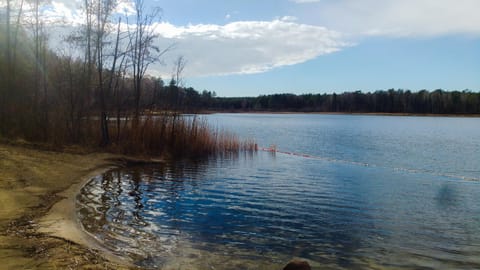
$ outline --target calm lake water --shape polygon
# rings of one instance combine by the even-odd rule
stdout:
[[[480,269],[480,118],[411,117],[280,114],[216,114],[205,116],[211,124],[232,131],[242,138],[255,138],[260,146],[275,145],[279,153],[260,152],[194,162],[178,162],[155,166],[116,169],[94,178],[82,191],[77,200],[79,217],[85,228],[115,253],[133,258],[137,264],[149,268],[186,269],[279,269],[294,256],[309,259],[315,269],[377,269],[388,268],[423,269]]]

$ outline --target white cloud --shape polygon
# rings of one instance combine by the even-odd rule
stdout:
[[[168,54],[163,62],[171,64],[178,55],[184,56],[188,62],[185,72],[185,76],[202,76],[232,74],[247,74],[264,72],[274,68],[302,63],[316,58],[321,55],[328,54],[340,50],[348,45],[343,39],[341,34],[323,27],[303,24],[297,22],[298,18],[291,16],[285,16],[269,21],[243,21],[231,22],[224,25],[210,24],[202,24],[179,26],[164,22],[155,24],[154,26],[159,36],[156,46],[165,48],[176,43],[175,49]],[[73,29],[72,26],[79,26],[84,20],[84,14],[81,9],[82,4],[80,0],[53,0],[45,12],[51,22],[63,20],[65,27],[60,29]],[[131,0],[121,0],[115,12],[131,14],[135,10]],[[169,76],[172,68],[157,64],[151,66],[150,72],[158,75]],[[52,43],[58,43],[63,37],[67,35],[66,30],[58,30],[51,37]],[[225,19],[230,19],[232,14],[228,15]],[[127,25],[122,25],[125,30]]]
[[[334,1],[322,1],[320,5],[315,6],[316,10],[309,7],[311,15],[319,18],[331,28],[360,35],[376,35],[402,37],[415,36],[436,36],[454,34],[467,34],[480,35],[480,17],[477,13],[480,9],[480,0],[474,0],[360,0],[336,0]]]
[[[85,3],[81,0],[53,0],[46,3],[42,9],[42,15],[45,19],[46,23],[52,24],[80,25],[85,22],[85,13],[83,9]],[[127,15],[129,16],[135,14],[135,4],[130,0],[117,0],[117,4],[113,12],[115,14]],[[26,13],[27,16],[33,16],[33,6],[31,6],[30,13]]]
[[[82,0],[53,0],[52,3],[60,4],[71,10],[75,10],[82,6],[83,2]]]
[[[288,21],[293,22],[298,21],[298,18],[294,16],[284,16],[279,19],[283,21]]]
[[[61,21],[69,24],[78,25],[84,22],[83,16],[83,12],[76,8],[75,1],[52,1],[50,6],[49,4],[44,10],[42,15],[44,16],[46,22],[51,24],[53,23],[57,23]]]
[[[299,4],[299,8],[305,11],[295,15],[301,20],[316,24],[323,25],[340,32],[346,32],[357,35],[364,36],[376,35],[401,37],[416,36],[436,36],[454,34],[467,34],[480,35],[480,17],[477,13],[480,9],[480,0],[288,0],[291,2]],[[51,0],[50,5],[43,11],[52,20],[63,20],[76,25],[82,21],[83,15],[81,8],[84,0]],[[119,2],[116,12],[130,14],[134,13],[134,5],[132,0],[118,0]],[[235,12],[225,16],[225,20],[231,20]]]
[[[127,16],[134,15],[136,11],[135,10],[135,5],[132,1],[124,0],[123,1],[119,1],[116,8],[114,12],[120,14],[126,14]]]
[[[297,23],[294,17],[287,16],[269,21],[242,21],[232,22],[224,25],[210,24],[201,24],[182,26],[177,26],[167,22],[157,23],[152,26],[158,35],[155,45],[161,48],[166,48],[175,43],[174,49],[164,56],[163,61],[166,65],[159,63],[152,65],[149,70],[150,74],[170,78],[172,71],[172,64],[179,55],[184,56],[188,63],[185,70],[185,77],[236,74],[249,74],[265,72],[274,68],[302,63],[326,54],[332,53],[352,45],[345,41],[341,34],[323,27]],[[52,45],[56,50],[68,53],[69,48],[62,40],[71,32],[78,28],[76,24],[67,23],[62,26],[57,24],[51,26],[50,39]],[[122,29],[126,31],[127,25],[122,23]]]
[[[200,76],[234,74],[248,74],[264,72],[274,68],[302,63],[316,58],[321,55],[332,53],[340,50],[348,45],[339,33],[322,27],[296,23],[290,20],[278,19],[271,21],[246,21],[234,22],[223,25],[189,25],[185,27],[178,27],[168,23],[163,23],[156,25],[156,30],[160,36],[159,45],[164,47],[175,42],[177,45],[171,56],[183,55],[189,62],[185,70],[186,76]],[[152,67],[157,73],[168,74],[170,70],[156,66]],[[173,58],[168,58],[164,60],[168,63],[173,62]]]
[[[480,7],[480,0],[315,0],[289,0],[296,3],[319,2],[308,6],[303,5],[310,15],[316,18],[321,18],[320,25],[328,25],[329,28],[302,23],[303,15],[280,17],[270,21],[241,21],[231,22],[224,25],[212,24],[201,24],[178,26],[165,22],[155,24],[156,30],[159,35],[158,47],[166,47],[173,43],[177,44],[175,50],[164,59],[169,65],[177,55],[182,55],[189,61],[185,71],[185,76],[202,76],[228,74],[247,74],[263,72],[279,67],[298,64],[314,59],[320,56],[338,51],[350,45],[341,33],[353,33],[359,36],[369,36],[376,35],[402,37],[415,36],[434,36],[452,34],[467,34],[480,35],[480,16],[476,15]],[[70,24],[79,24],[82,20],[83,14],[78,8],[82,4],[76,0],[72,1],[62,0],[53,0],[51,6],[45,12],[53,18],[63,17],[69,20]],[[159,65],[153,65],[151,70],[156,74],[169,75],[172,68]],[[133,7],[130,0],[122,0],[117,12],[133,12]],[[226,19],[232,19],[227,14]]]

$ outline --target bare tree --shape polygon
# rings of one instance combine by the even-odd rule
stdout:
[[[106,51],[109,43],[109,37],[112,13],[116,6],[117,0],[83,0],[85,15],[85,22],[83,31],[78,36],[72,35],[69,39],[74,41],[84,48],[84,64],[82,73],[84,77],[83,81],[83,103],[87,108],[95,103],[91,102],[96,100],[98,107],[101,139],[99,144],[104,147],[110,143],[110,139],[108,125],[108,97],[112,87],[112,83],[109,79],[107,83],[106,65],[108,58],[112,56]],[[118,51],[118,43],[115,48],[113,69],[110,73],[114,72]],[[86,123],[90,119],[90,115],[86,114],[87,119]]]
[[[18,39],[18,34],[20,27],[20,21],[22,17],[24,2],[24,0],[20,0],[20,6],[18,9],[18,11],[15,26],[15,30],[13,34],[13,46],[9,49],[13,50],[11,52],[11,72],[12,79],[11,79],[14,83],[16,80],[16,63]]]
[[[107,92],[104,80],[104,61],[105,56],[104,51],[107,40],[108,32],[107,27],[109,22],[109,18],[116,4],[116,0],[98,0],[96,4],[96,19],[95,44],[97,75],[98,84],[97,85],[97,90],[100,106],[100,121],[101,139],[100,146],[107,146],[110,142],[108,126]],[[118,50],[118,42],[115,47],[117,54]],[[116,62],[116,54],[113,61]],[[118,29],[117,36],[120,34]]]
[[[181,93],[179,92],[183,89],[181,89],[181,85],[183,84],[182,74],[186,65],[186,61],[184,57],[183,56],[179,56],[174,63],[174,71],[170,85],[171,91],[173,90],[174,97],[173,112],[174,110],[172,122],[171,137],[174,138],[175,131],[176,127],[176,121],[179,115],[178,114],[179,107],[180,103]]]
[[[144,0],[136,0],[135,5],[136,11],[133,29],[129,28],[129,35],[131,47],[130,50],[130,56],[132,67],[135,109],[134,116],[134,125],[137,125],[140,117],[140,103],[142,92],[142,80],[149,66],[153,63],[159,61],[160,57],[170,50],[174,45],[170,46],[162,50],[155,46],[154,42],[157,37],[153,24],[160,16],[160,9],[156,8],[152,9],[151,13],[145,14]]]
[[[92,101],[92,90],[91,90],[93,82],[94,59],[93,56],[94,55],[92,45],[93,23],[93,3],[89,0],[84,0],[85,18],[85,23],[83,37],[77,37],[78,42],[86,42],[83,44],[84,48],[84,64],[82,73],[84,77],[83,81],[83,95],[85,106],[89,106]],[[87,120],[89,120],[89,114],[87,114]]]
[[[6,24],[6,53],[5,55],[7,59],[7,65],[8,67],[11,63],[11,33],[10,29],[11,25],[11,20],[10,16],[11,10],[11,4],[10,0],[6,0],[7,5],[6,6],[6,18],[5,16]]]
[[[5,45],[3,53],[3,57],[5,62],[2,66],[3,70],[2,78],[2,83],[0,86],[0,134],[5,134],[8,129],[8,107],[11,85],[11,33],[10,29],[11,25],[11,0],[6,0],[5,19]]]
[[[122,105],[121,107],[119,88],[120,80],[124,81],[125,77],[125,73],[124,71],[126,67],[125,65],[126,53],[120,53],[119,49],[121,37],[121,18],[119,18],[118,21],[116,38],[112,64],[110,71],[110,76],[108,84],[108,91],[112,93],[115,101],[116,113],[116,140],[118,144],[120,138],[120,134],[121,124],[120,126],[121,118],[120,114]],[[117,63],[120,59],[120,63],[117,69]]]
[[[33,109],[34,116],[43,128],[43,139],[46,140],[48,135],[49,124],[48,113],[49,115],[48,102],[47,68],[47,33],[40,14],[41,3],[44,1],[38,0],[33,0],[33,9],[34,16],[32,24],[33,28],[34,50],[34,58],[35,62],[34,71],[34,82]],[[40,115],[40,106],[42,107],[43,113],[41,119],[36,116]],[[40,102],[41,93],[43,93],[42,98],[42,102]]]
[[[173,76],[177,87],[184,87],[184,85],[182,75],[184,70],[187,63],[187,62],[184,57],[185,56],[179,56],[174,63],[174,72]]]
[[[44,34],[42,34],[41,44],[42,52],[40,60],[41,61],[42,69],[42,76],[43,98],[43,112],[44,110],[43,117],[43,131],[44,139],[46,140],[48,139],[49,125],[49,100],[48,93],[47,66],[47,60],[48,56],[47,54],[48,50],[47,45],[47,36],[44,32]]]
[[[186,65],[186,61],[184,57],[185,56],[179,56],[175,61],[173,70],[172,79],[170,85],[173,96],[174,94],[173,101],[173,107],[172,109],[177,112],[180,108],[182,96],[182,92],[184,84],[182,75]]]
[[[7,122],[21,119],[23,118],[15,118],[10,114],[14,114],[14,109],[18,104],[18,102],[22,100],[18,91],[14,91],[15,88],[17,68],[16,61],[18,38],[18,33],[20,29],[22,14],[23,12],[24,0],[16,1],[6,0],[5,17],[5,38],[6,42],[4,54],[5,60],[4,73],[4,87],[2,84],[2,88],[0,102],[1,109],[0,110],[0,131],[5,131],[7,130],[2,128],[3,125],[8,126]],[[15,23],[12,25],[12,20]],[[16,19],[15,16],[15,11],[16,13]]]
[[[34,99],[34,113],[37,113],[37,109],[40,89],[39,85],[40,71],[40,60],[39,62],[40,54],[40,29],[41,23],[40,25],[39,3],[40,5],[39,0],[35,0],[34,3],[35,22],[34,23],[34,34],[35,50],[34,48],[35,53],[35,57],[36,61],[35,60],[34,81],[35,86],[34,92],[35,90]]]
[[[4,134],[8,126],[6,122],[7,116],[6,117],[7,111],[7,106],[8,94],[10,86],[10,66],[11,62],[10,53],[10,11],[11,9],[10,0],[6,0],[5,21],[5,32],[4,34],[6,42],[3,53],[3,57],[5,62],[2,66],[2,75],[0,79],[0,84],[1,82],[0,89],[0,134]]]
[[[68,109],[75,117],[71,117],[72,127],[76,134],[71,138],[75,142],[93,131],[91,127],[91,113],[94,103],[94,89],[98,89],[95,78],[95,62],[97,57],[95,37],[97,35],[95,21],[97,13],[97,6],[95,0],[85,0],[82,2],[85,15],[85,21],[82,27],[77,31],[71,32],[65,39],[66,46],[71,46],[70,54],[82,52],[82,61],[79,61],[81,68],[79,71],[77,66],[74,71],[78,77],[78,82],[74,88],[70,89],[72,98],[74,98],[76,106]],[[71,79],[69,73],[65,79]]]

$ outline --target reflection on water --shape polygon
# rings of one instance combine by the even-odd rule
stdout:
[[[480,187],[479,176],[480,128],[473,126],[475,119],[398,118],[331,116],[217,115],[211,117],[239,126],[239,132],[248,131],[245,137],[260,138],[260,147],[275,143],[280,150],[309,154],[304,156],[265,152],[238,156],[226,156],[202,162],[169,162],[155,166],[119,168],[92,179],[77,198],[79,218],[86,229],[117,254],[132,257],[138,265],[154,269],[278,269],[293,257],[302,257],[310,260],[315,269],[375,269],[388,268],[419,269],[480,269]],[[262,129],[248,127],[257,127],[263,122]]]

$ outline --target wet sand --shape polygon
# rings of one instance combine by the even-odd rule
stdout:
[[[76,221],[74,199],[75,195],[85,182],[93,176],[118,164],[112,155],[99,153],[77,154],[40,150],[30,146],[14,146],[0,143],[0,263],[1,269],[131,269],[126,261],[120,261],[106,252],[87,235]]]

